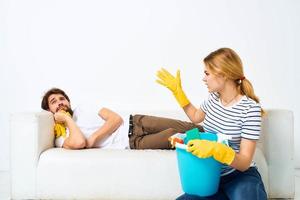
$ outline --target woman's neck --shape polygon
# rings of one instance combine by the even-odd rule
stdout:
[[[238,98],[239,100],[240,94],[236,85],[234,82],[227,82],[227,84],[225,84],[225,86],[222,91],[219,92],[220,96],[220,100],[223,105],[224,106],[228,106],[232,105],[237,102]]]

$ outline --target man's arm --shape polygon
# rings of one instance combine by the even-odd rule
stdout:
[[[98,113],[98,115],[106,122],[100,128],[87,139],[87,148],[92,148],[100,141],[109,136],[117,130],[123,122],[123,119],[116,113],[112,111],[107,108],[102,108]]]
[[[86,140],[83,134],[72,118],[68,115],[63,112],[58,112],[54,114],[55,121],[62,123],[64,123],[69,130],[69,137],[68,137],[64,140],[63,147],[67,149],[81,149],[86,147]]]

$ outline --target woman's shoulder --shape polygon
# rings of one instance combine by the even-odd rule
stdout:
[[[242,99],[241,104],[242,102],[242,104],[246,109],[247,110],[261,110],[261,106],[260,103],[258,103],[254,100],[249,97],[245,96],[243,96]]]

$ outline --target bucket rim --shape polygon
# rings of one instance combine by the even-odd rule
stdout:
[[[185,150],[187,149],[187,145],[179,143],[176,143],[175,147],[180,149]]]

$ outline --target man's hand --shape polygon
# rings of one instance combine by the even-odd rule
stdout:
[[[66,137],[66,123],[69,117],[70,120],[71,118],[71,117],[70,113],[66,112],[62,110],[54,114],[55,123],[54,128],[55,137],[57,138],[61,136]]]
[[[67,120],[71,118],[71,117],[70,113],[66,112],[62,110],[61,110],[58,112],[54,113],[54,118],[56,122],[61,124],[65,124]]]
[[[156,82],[166,87],[170,90],[171,90],[176,99],[182,108],[189,104],[191,104],[190,103],[185,94],[183,90],[182,90],[180,74],[180,72],[178,69],[176,77],[174,76],[165,69],[163,67],[161,70],[157,72],[157,78]]]

